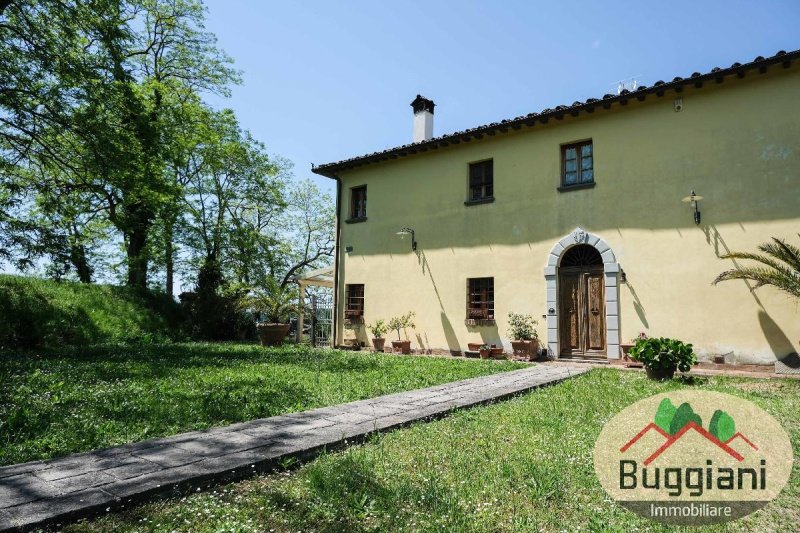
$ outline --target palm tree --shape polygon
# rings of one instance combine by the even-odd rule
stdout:
[[[713,285],[723,281],[739,279],[753,281],[755,285],[754,289],[766,285],[771,285],[790,294],[796,298],[800,298],[800,249],[787,243],[782,239],[772,237],[772,242],[763,243],[757,248],[764,254],[741,252],[731,252],[720,257],[724,259],[739,259],[755,261],[761,265],[748,267],[739,267],[723,272],[715,278]]]

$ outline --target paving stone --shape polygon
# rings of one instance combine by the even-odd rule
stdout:
[[[110,448],[48,461],[0,468],[0,532],[16,527],[25,529],[72,520],[111,508],[117,509],[155,496],[176,495],[195,487],[241,479],[282,465],[288,456],[303,460],[313,457],[323,449],[335,449],[364,439],[369,434],[444,415],[456,409],[480,404],[560,381],[585,372],[589,368],[547,367],[538,366],[516,371],[481,377],[419,390],[396,393],[377,398],[257,420]]]
[[[32,474],[19,474],[19,475],[7,477],[0,480],[0,503],[3,507],[3,510],[7,510],[13,506],[59,495],[57,490],[48,483]]]
[[[99,487],[118,480],[112,475],[105,472],[96,471],[56,480],[50,483],[61,495],[84,490],[94,487]]]
[[[107,474],[111,475],[120,480],[136,477],[162,469],[160,465],[144,459],[133,457],[131,457],[129,462],[116,467],[105,470]]]
[[[32,462],[1,467],[0,468],[0,479],[17,475],[41,470],[49,468],[51,467],[43,461],[36,461]]]
[[[90,510],[97,510],[111,504],[115,500],[111,495],[101,489],[90,489],[88,490],[50,498],[7,509],[6,511],[15,527],[27,529],[45,523],[55,523],[79,516]]]
[[[148,449],[135,453],[134,456],[160,465],[166,467],[171,467],[180,466],[198,461],[203,458],[191,451],[185,450],[177,446],[162,445],[158,447]]]

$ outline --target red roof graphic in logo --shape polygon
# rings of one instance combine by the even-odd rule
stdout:
[[[644,461],[644,465],[647,466],[690,431],[694,431],[702,436],[713,444],[721,449],[738,461],[743,461],[744,457],[739,453],[727,444],[738,438],[742,439],[755,450],[759,448],[741,433],[737,433],[727,441],[723,443],[710,433],[693,421],[688,423],[673,436],[670,435],[654,423],[650,423],[628,442],[619,449],[622,454],[626,451],[641,438],[652,430],[656,431],[667,439],[661,447],[660,447]]]
[[[732,437],[725,442],[726,446],[738,438],[742,440],[747,444],[754,450],[760,449],[752,442],[739,432],[736,432]]]

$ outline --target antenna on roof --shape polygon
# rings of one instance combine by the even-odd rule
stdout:
[[[622,93],[623,90],[632,91],[636,90],[639,84],[638,79],[639,75],[624,79],[610,84],[616,86],[616,91],[618,95]]]

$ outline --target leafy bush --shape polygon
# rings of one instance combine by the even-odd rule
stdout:
[[[0,348],[32,348],[48,346],[83,345],[106,343],[149,344],[184,338],[182,331],[183,314],[180,306],[166,294],[108,285],[92,285],[69,282],[59,282],[20,276],[0,275]]]
[[[401,340],[401,336],[400,332],[401,328],[405,333],[407,328],[415,328],[415,324],[413,320],[415,314],[413,311],[409,311],[409,312],[403,315],[396,317],[391,318],[388,323],[388,328],[397,332],[398,340]]]
[[[388,327],[384,320],[378,319],[373,323],[375,324],[368,325],[368,329],[372,331],[374,338],[380,339],[384,337],[388,330]]]
[[[538,333],[534,326],[539,323],[530,315],[526,315],[514,313],[509,313],[508,320],[511,336],[513,340],[529,340],[538,339]]]
[[[674,339],[659,337],[661,338],[639,338],[629,352],[631,358],[642,363],[645,367],[656,370],[675,368],[683,372],[690,370],[691,366],[698,362],[693,351],[692,345]]]

